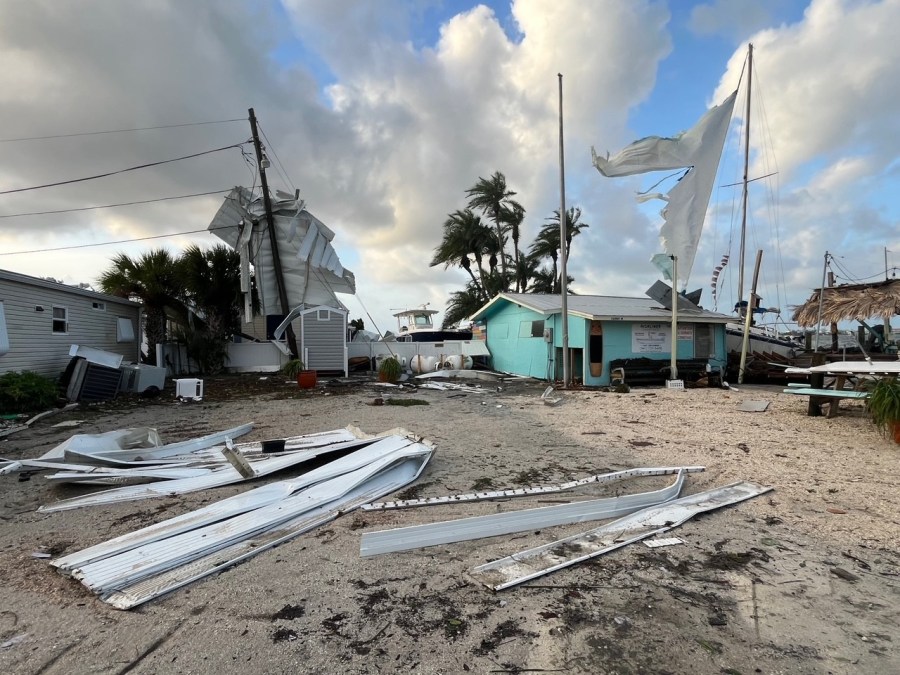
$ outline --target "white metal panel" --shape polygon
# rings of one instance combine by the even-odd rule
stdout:
[[[609,498],[590,500],[568,504],[479,516],[368,533],[364,533],[361,540],[360,555],[364,557],[431,546],[515,533],[547,527],[612,518],[632,513],[636,510],[665,502],[677,497],[681,490],[685,479],[685,471],[679,471],[676,480],[672,485],[660,490]]]
[[[120,588],[102,596],[104,601],[119,609],[128,609],[208,575],[224,569],[292,539],[318,526],[354,509],[361,503],[378,498],[402,488],[416,479],[424,469],[431,454],[414,457],[397,464],[350,491],[344,496],[326,505],[306,512],[296,518],[248,539],[243,540],[225,548],[127,587]]]
[[[740,502],[768,492],[773,488],[743,481],[692,495],[661,505],[642,510],[598,528],[524,551],[474,568],[470,573],[476,579],[498,591],[544,575],[667,531],[682,524],[697,514]]]
[[[251,537],[343,496],[384,470],[409,457],[430,455],[432,449],[420,444],[412,444],[383,456],[360,468],[312,486],[277,502],[231,518],[145,545],[73,570],[72,575],[93,591],[105,593],[183,564],[247,537]]]
[[[408,438],[397,436],[388,436],[378,442],[301,476],[267,485],[214,503],[200,509],[146,527],[76,553],[71,554],[51,563],[63,570],[70,569],[168,537],[216,522],[274,503],[315,482],[335,477],[360,467],[407,446],[412,442]]]

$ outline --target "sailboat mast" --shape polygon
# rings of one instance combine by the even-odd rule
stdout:
[[[742,218],[739,263],[738,302],[742,302],[744,298],[743,294],[745,259],[747,213],[748,201],[748,184],[750,137],[750,124],[752,77],[753,46],[750,42],[748,49],[748,73],[745,122],[745,146],[742,199]],[[749,304],[745,311],[750,311]]]

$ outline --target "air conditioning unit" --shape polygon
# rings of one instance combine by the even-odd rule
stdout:
[[[166,373],[166,368],[153,366],[144,364],[123,364],[119,367],[122,373],[122,378],[120,389],[127,392],[142,393],[152,388],[158,391],[163,391]]]

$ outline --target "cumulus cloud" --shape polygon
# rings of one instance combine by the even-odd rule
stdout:
[[[5,139],[246,117],[247,108],[255,107],[275,162],[268,175],[274,188],[298,189],[314,213],[336,231],[335,247],[359,280],[360,298],[384,328],[391,327],[391,308],[428,302],[439,309],[466,278],[462,272],[427,267],[447,213],[465,205],[465,189],[500,169],[526,209],[524,245],[559,205],[557,72],[564,75],[567,205],[581,207],[588,228],[579,238],[570,265],[579,292],[639,296],[657,276],[647,260],[659,248],[656,211],[634,205],[640,179],[603,180],[590,165],[589,148],[617,150],[635,138],[628,115],[654,91],[659,63],[673,52],[668,8],[658,1],[515,0],[504,17],[477,3],[443,22],[432,42],[424,42],[415,30],[429,6],[391,0],[184,3],[173,0],[87,0],[78,4],[34,0],[0,6],[0,101]],[[895,96],[900,47],[889,31],[900,19],[897,0],[874,2],[815,0],[798,23],[770,28],[751,3],[699,5],[691,19],[695,31],[721,31],[725,7],[742,12],[742,26],[752,28],[768,121],[791,222],[787,235],[796,239],[786,268],[811,272],[795,278],[798,301],[815,283],[825,235],[846,222],[865,223],[871,240],[891,229],[888,216],[861,203],[860,187],[877,192],[879,176],[897,155]],[[247,140],[250,126],[243,122],[2,144],[0,190],[61,180],[165,159]],[[238,150],[232,150],[158,168],[60,188],[0,196],[0,214],[81,207],[251,185],[254,174]],[[213,196],[139,207],[0,221],[0,246],[4,251],[52,247],[204,229],[221,201]],[[41,255],[0,257],[0,266],[26,273],[93,281],[117,249],[137,253],[164,244],[175,251],[189,241],[212,242],[208,234]],[[736,85],[745,51],[737,48],[710,100],[720,100]],[[719,254],[704,241],[707,261]],[[352,315],[362,310],[347,299]]]

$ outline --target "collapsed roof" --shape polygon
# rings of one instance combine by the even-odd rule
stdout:
[[[355,294],[355,276],[343,267],[332,245],[335,233],[304,208],[304,201],[277,191],[271,203],[276,241],[289,307],[322,305],[343,308],[335,293]],[[241,286],[249,303],[250,281],[250,265],[253,265],[262,314],[284,314],[280,302],[271,245],[262,196],[254,197],[251,190],[236,186],[227,196],[208,227],[209,231],[237,250],[241,256]]]

